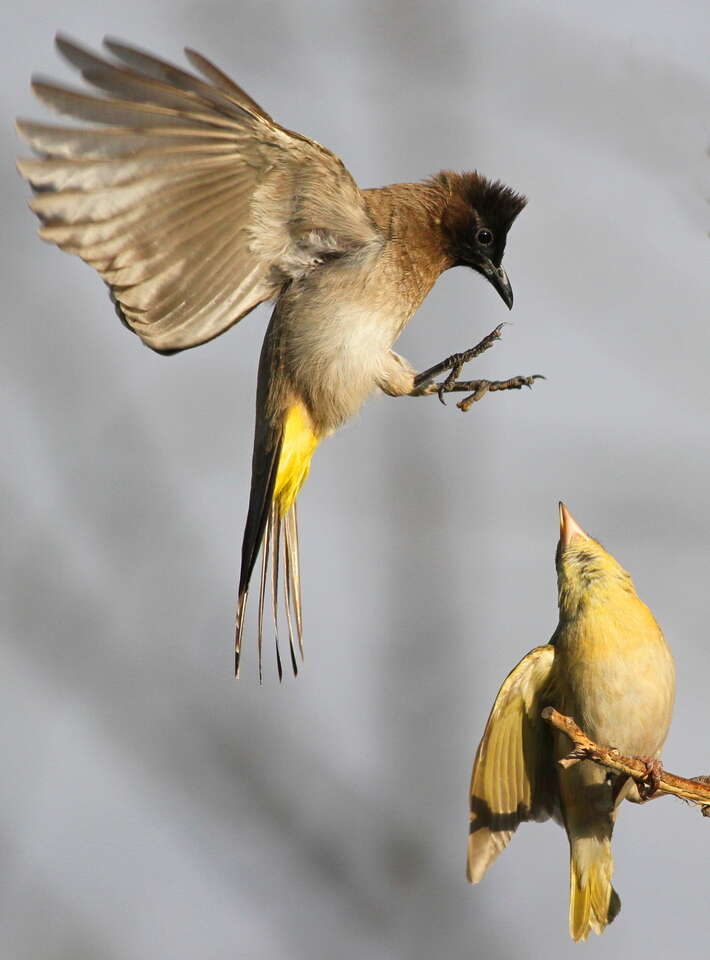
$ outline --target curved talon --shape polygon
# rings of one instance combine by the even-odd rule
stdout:
[[[545,375],[537,374],[526,377],[520,375],[505,381],[491,381],[481,380],[461,381],[457,380],[465,364],[479,356],[493,345],[501,336],[501,330],[511,322],[505,320],[475,346],[468,350],[451,355],[444,361],[415,376],[412,395],[417,396],[436,393],[441,404],[446,406],[445,393],[470,391],[474,392],[456,405],[464,413],[475,402],[483,397],[489,391],[494,392],[502,390],[520,389],[524,386],[531,388],[534,381],[538,379],[546,379]],[[436,383],[436,377],[448,369],[448,374],[443,381]]]
[[[661,761],[657,758],[643,756],[638,758],[646,767],[647,772],[646,779],[638,784],[638,792],[642,801],[648,800],[654,796],[659,789],[662,770]]]
[[[441,402],[445,405],[442,394],[456,389],[456,380],[465,364],[478,357],[500,339],[503,327],[509,324],[509,321],[504,321],[472,348],[451,355],[443,361],[415,375],[412,395],[424,395],[418,391],[427,386],[431,386],[437,376],[447,370],[450,371],[443,383],[435,386]],[[427,391],[433,393],[434,389]]]
[[[535,380],[540,379],[548,379],[543,375],[533,375],[526,377],[520,377],[520,386],[527,386],[530,390]]]

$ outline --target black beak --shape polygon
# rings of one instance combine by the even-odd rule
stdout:
[[[482,271],[491,284],[492,284],[508,307],[512,310],[513,302],[513,292],[509,280],[505,271],[501,266],[497,266],[490,260],[486,260],[482,267]]]

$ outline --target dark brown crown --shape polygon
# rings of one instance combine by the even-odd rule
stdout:
[[[479,213],[482,218],[492,227],[496,226],[507,231],[517,216],[527,204],[527,198],[499,181],[493,181],[476,172],[457,173],[449,171],[442,171],[433,178],[434,182],[441,184],[452,194],[456,194]]]
[[[527,203],[527,198],[499,181],[492,181],[476,172],[459,173],[448,171],[443,171],[432,178],[431,183],[445,193],[447,198],[445,212],[442,218],[442,226],[455,260],[467,246],[477,227],[484,226],[492,230],[496,238],[496,251],[493,259],[499,263],[505,246],[505,238],[514,220]]]

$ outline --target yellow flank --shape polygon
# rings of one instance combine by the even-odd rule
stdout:
[[[286,418],[282,445],[273,497],[278,504],[281,515],[285,515],[293,504],[309,472],[311,458],[320,441],[319,437],[314,433],[308,413],[302,405],[296,404],[289,408]]]

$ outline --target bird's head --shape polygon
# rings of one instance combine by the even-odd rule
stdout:
[[[582,608],[612,602],[624,595],[636,596],[634,586],[630,576],[612,555],[582,529],[563,502],[559,502],[560,534],[556,555],[556,566],[558,578],[558,591],[560,612],[562,616],[575,616]]]
[[[506,273],[501,264],[510,227],[527,202],[526,198],[498,181],[491,181],[475,172],[460,174],[442,170],[433,181],[447,192],[447,199],[441,221],[445,245],[452,266],[469,266],[481,274],[493,285],[509,308],[513,306],[513,293]]]

